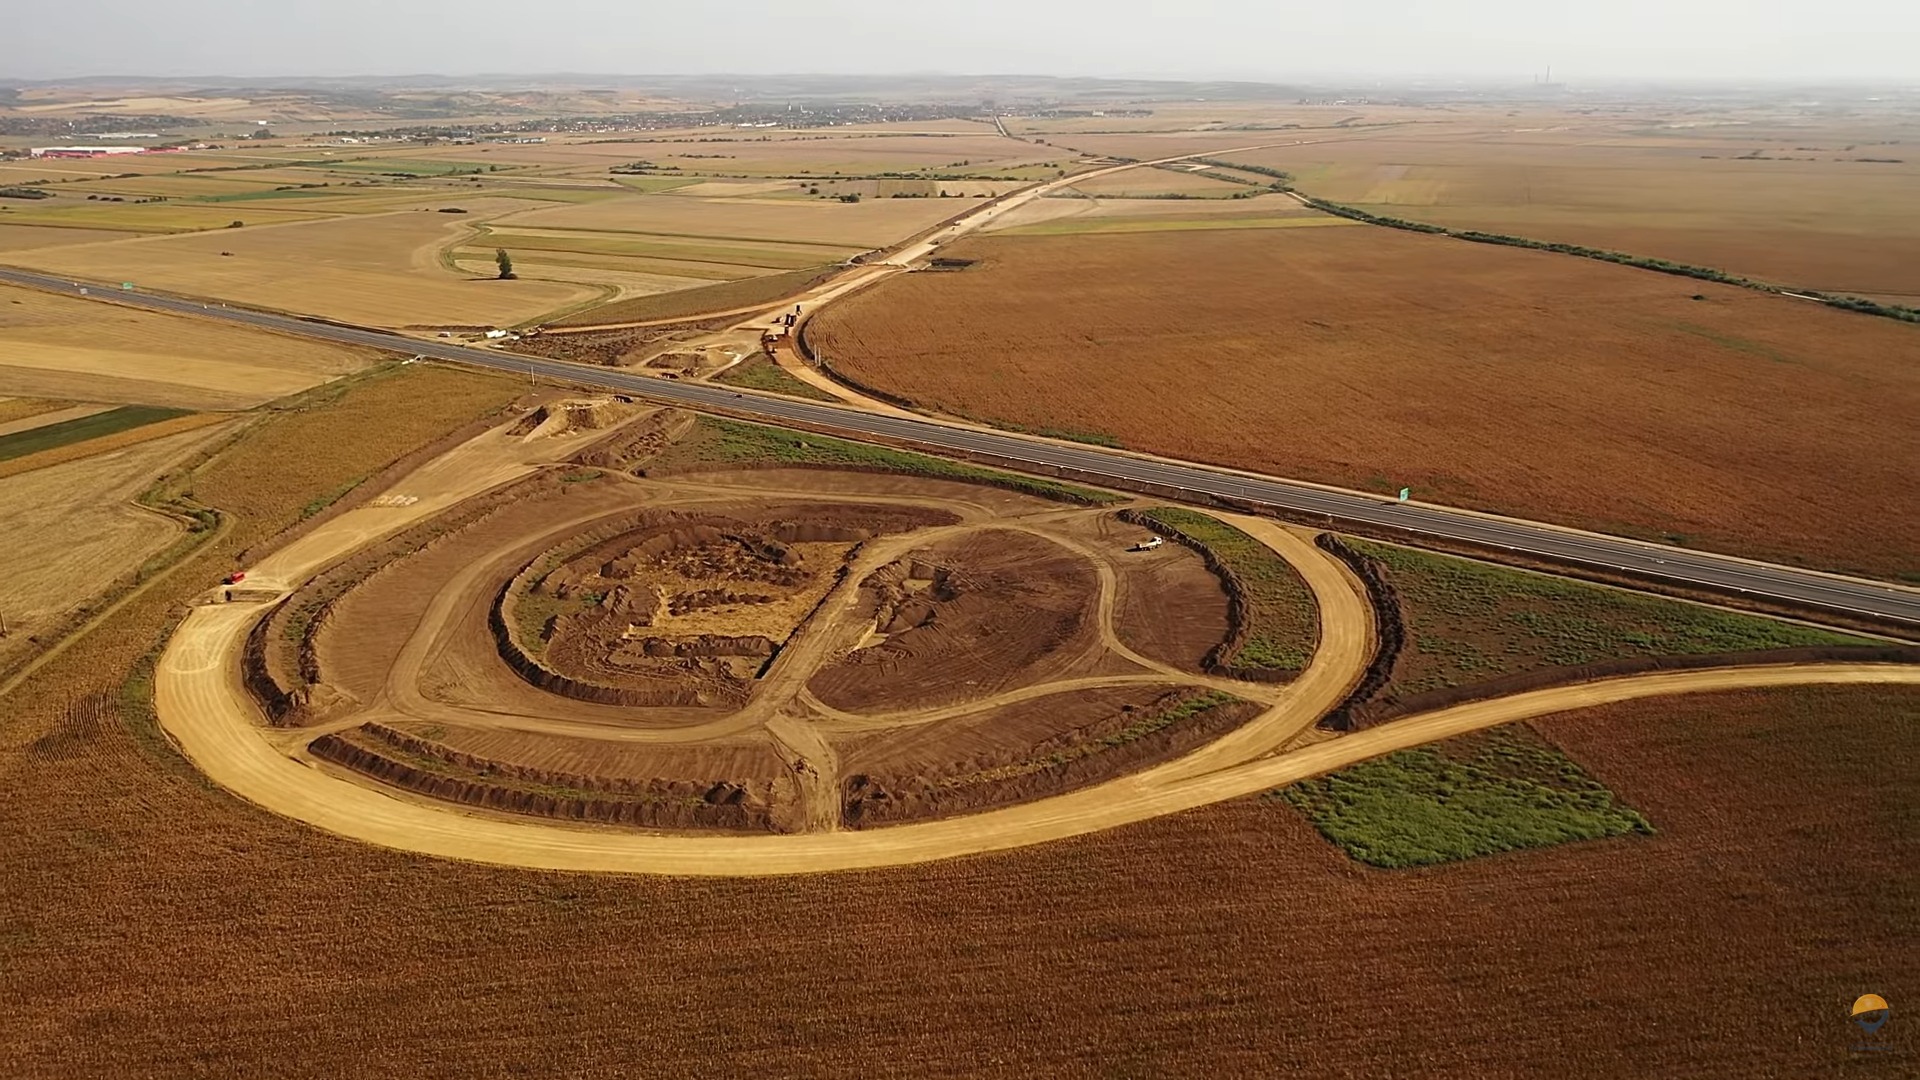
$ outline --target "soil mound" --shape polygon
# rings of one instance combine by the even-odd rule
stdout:
[[[610,398],[568,399],[537,406],[510,429],[511,434],[528,439],[558,436],[581,431],[602,430],[613,426],[633,416],[641,408],[635,404]]]

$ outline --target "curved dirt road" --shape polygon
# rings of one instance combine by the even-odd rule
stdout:
[[[1182,775],[1182,762],[1034,803],[974,815],[881,829],[758,836],[662,836],[485,817],[411,802],[314,769],[274,751],[251,720],[258,712],[240,684],[235,661],[257,607],[222,604],[198,609],[170,645],[157,673],[156,704],[163,723],[191,759],[215,782],[273,812],[364,842],[441,857],[551,870],[734,876],[800,873],[892,866],[1002,850],[1090,833],[1265,790],[1391,751],[1519,719],[1641,697],[1708,690],[1822,683],[1900,682],[1920,685],[1920,668],[1885,665],[1818,665],[1693,671],[1629,677],[1469,704],[1405,719],[1280,755],[1193,775]]]
[[[272,606],[266,603],[208,604],[194,609],[171,640],[156,672],[156,707],[162,726],[210,779],[264,808],[349,838],[429,855],[540,869],[727,876],[813,872],[899,865],[1006,849],[1094,832],[1275,787],[1384,753],[1511,721],[1637,697],[1721,689],[1816,683],[1902,682],[1920,685],[1920,667],[1840,664],[1690,671],[1628,677],[1461,705],[1277,754],[1337,702],[1359,676],[1373,649],[1368,608],[1344,567],[1270,520],[1221,515],[1280,553],[1301,572],[1321,608],[1321,643],[1302,677],[1272,695],[1270,708],[1234,732],[1182,758],[1133,775],[1032,803],[948,819],[862,831],[815,831],[791,835],[739,836],[657,835],[469,813],[451,805],[427,804],[334,775],[276,749],[241,679],[240,658],[248,630]],[[333,560],[453,502],[531,470],[544,454],[578,447],[572,440],[554,440],[537,449],[496,431],[437,459],[391,489],[419,500],[401,508],[363,508],[346,514],[259,564],[250,578],[288,589]],[[824,791],[808,807],[818,817],[831,803]],[[782,729],[797,742],[804,733]]]

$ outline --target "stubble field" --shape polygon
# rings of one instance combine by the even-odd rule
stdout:
[[[1902,209],[1920,198],[1920,132],[1887,131],[1765,130],[1737,135],[1667,130],[1633,133],[1587,127],[1570,132],[1435,133],[1413,129],[1378,138],[1262,151],[1228,157],[1291,171],[1302,192],[1388,216],[1606,249],[1706,266],[1781,284],[1913,305],[1920,295],[1920,229]]]
[[[1582,260],[1364,227],[973,239],[947,253],[980,261],[964,272],[902,276],[830,307],[808,327],[809,340],[850,377],[937,410],[1035,429],[1068,425],[1147,451],[1386,492],[1410,485],[1417,498],[1744,553],[1893,576],[1920,572],[1920,508],[1890,447],[1903,444],[1920,416],[1920,335],[1911,327],[1795,301]]]
[[[124,157],[105,175],[96,161],[18,165],[14,182],[37,182],[50,198],[0,208],[0,251],[15,264],[109,282],[129,280],[171,291],[385,326],[511,324],[557,317],[595,304],[676,292],[707,284],[831,265],[868,249],[888,246],[977,204],[977,198],[1060,172],[1077,155],[1000,137],[982,123],[918,132],[898,128],[739,132],[702,129],[617,140],[578,140],[556,135],[547,143],[433,146],[271,139],[234,148]],[[519,281],[493,283],[495,248],[511,252]]]
[[[130,573],[184,532],[182,524],[167,516],[135,505],[135,499],[167,469],[223,434],[225,427],[201,428],[74,461],[0,479],[0,550],[6,550],[9,572],[0,578],[0,616],[4,616],[7,633],[0,641],[0,670],[46,643],[33,640],[58,624],[65,613],[85,607],[117,578]]]
[[[372,355],[366,351],[263,331],[11,287],[0,288],[0,392],[87,401],[116,401],[194,409],[239,409],[299,391],[366,366]]]
[[[472,280],[443,268],[437,254],[465,231],[465,218],[428,212],[352,217],[248,230],[233,230],[16,252],[15,261],[34,269],[94,280],[130,280],[141,286],[383,326],[402,326],[436,319],[455,323],[509,323],[594,296],[591,287],[536,281]]]

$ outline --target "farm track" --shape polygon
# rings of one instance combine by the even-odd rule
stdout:
[[[847,714],[812,723],[804,676],[857,626],[848,616],[858,578],[930,537],[985,527],[977,521],[886,539],[821,603],[822,619],[807,627],[769,674],[773,689],[747,711],[787,755],[799,795],[788,824],[803,830],[789,835],[652,835],[466,812],[447,805],[387,793],[315,766],[293,748],[321,731],[310,727],[293,736],[267,729],[239,677],[246,633],[272,602],[209,603],[194,608],[170,642],[156,673],[156,707],[163,727],[191,760],[218,784],[268,810],[353,839],[441,857],[553,870],[729,876],[815,872],[907,864],[1006,849],[1098,831],[1265,790],[1388,752],[1519,719],[1659,694],[1821,683],[1920,682],[1920,669],[1895,665],[1833,664],[1676,672],[1621,678],[1460,705],[1286,751],[1359,677],[1374,648],[1368,605],[1345,568],[1279,525],[1262,519],[1224,515],[1296,566],[1321,607],[1321,642],[1305,672],[1285,688],[1234,686],[1269,707],[1242,727],[1186,756],[1126,777],[1042,800],[955,818],[863,831],[839,831],[838,763],[823,732],[869,720]],[[574,439],[544,440],[545,446],[483,436],[430,463],[389,490],[417,498],[408,507],[351,511],[266,560],[250,575],[280,594],[330,562],[471,496],[537,469],[537,459],[577,448]],[[1164,672],[1086,680],[1090,686],[1177,680]],[[1034,697],[1044,686],[997,696],[997,704]],[[1180,683],[1212,686],[1222,681],[1175,672]],[[1111,632],[1109,598],[1098,605],[1104,632]],[[449,587],[435,601],[451,606],[459,591]],[[430,636],[427,619],[408,647]],[[327,725],[340,728],[369,718],[365,715]],[[1072,679],[1053,689],[1080,689]]]

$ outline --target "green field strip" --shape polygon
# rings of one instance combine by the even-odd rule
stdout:
[[[126,431],[187,414],[189,410],[143,406],[127,406],[100,413],[0,437],[0,462]]]

